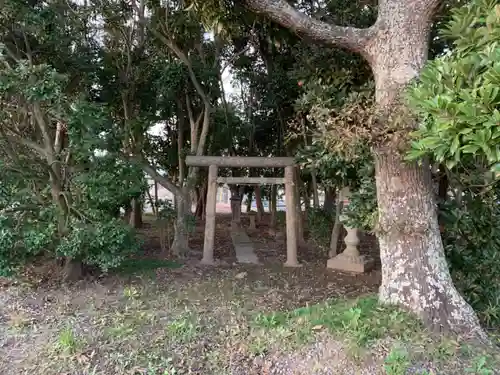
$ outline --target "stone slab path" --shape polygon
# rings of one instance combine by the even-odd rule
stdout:
[[[258,264],[260,263],[254,249],[254,245],[244,229],[241,228],[237,229],[231,229],[231,236],[236,255],[237,261],[240,263]]]

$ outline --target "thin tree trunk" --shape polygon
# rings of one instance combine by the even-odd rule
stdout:
[[[260,186],[256,186],[255,189],[255,197],[257,212],[257,218],[256,218],[258,223],[261,222],[262,218],[264,215],[264,208],[262,200],[261,188]]]
[[[241,223],[241,197],[239,189],[237,187],[233,186],[231,189],[231,204],[230,204],[232,216],[232,222],[238,225],[242,224]]]
[[[269,226],[272,228],[276,228],[277,222],[277,187],[276,185],[272,185],[271,189],[271,193],[268,205],[269,205],[270,215],[270,222]]]
[[[247,195],[247,204],[246,211],[247,213],[251,212],[252,205],[253,193],[254,192],[249,192]]]
[[[156,181],[154,181],[154,211],[157,216],[159,215],[158,204],[159,206],[158,197],[158,182]]]
[[[142,207],[140,199],[134,198],[131,202],[132,211],[130,216],[130,220],[129,224],[134,228],[141,228],[143,224],[142,217]]]
[[[178,136],[177,140],[179,169],[178,184],[182,194],[178,194],[174,196],[177,216],[174,227],[174,237],[171,249],[173,255],[183,257],[189,252],[189,235],[187,225],[188,214],[191,214],[191,202],[189,192],[189,187],[185,185],[186,169],[183,157],[184,133],[184,114],[180,111],[178,126]]]
[[[313,202],[313,206],[316,210],[317,209],[320,207],[319,198],[318,186],[316,176],[316,172],[314,169],[312,172],[312,190]]]
[[[205,213],[205,201],[207,194],[207,192],[204,184],[201,188],[197,188],[196,191],[196,208],[194,214],[195,217],[202,220]]]
[[[334,188],[330,187],[326,187],[325,190],[325,199],[323,205],[323,209],[325,212],[332,213],[335,205],[335,192]]]
[[[146,194],[154,216],[157,217],[158,217],[158,214],[156,202],[151,195],[149,189],[147,189]]]
[[[127,224],[130,224],[130,222],[132,214],[132,208],[129,200],[126,205],[124,215],[124,219]]]
[[[311,205],[310,203],[311,199],[310,195],[311,185],[310,183],[305,183],[304,186],[304,204],[305,212],[308,212],[309,208],[310,210]],[[313,203],[313,208],[314,206],[314,201]]]
[[[340,216],[343,208],[343,199],[342,192],[341,189],[337,195],[337,199],[334,224],[332,230],[330,245],[329,256],[331,258],[337,255],[337,251],[340,234],[341,228],[342,228],[342,224],[340,220]]]
[[[174,239],[172,245],[172,252],[174,256],[182,257],[186,255],[189,251],[189,243],[188,218],[191,214],[191,201],[189,198],[189,190],[185,187],[183,188],[184,194],[181,196],[175,196],[175,201],[177,217],[175,224]]]
[[[299,168],[295,168],[295,188],[297,200],[296,198],[297,221],[297,240],[299,245],[305,245],[304,234],[304,213],[302,209],[301,200],[301,193],[300,195],[301,189],[298,187],[304,184],[301,183]]]

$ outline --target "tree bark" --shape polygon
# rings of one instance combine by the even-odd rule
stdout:
[[[308,212],[311,207],[310,200],[311,202],[311,195],[310,197],[311,189],[311,184],[309,183],[305,183],[304,186],[304,204],[305,212]],[[313,207],[316,208],[317,208],[314,201],[313,202]],[[319,207],[319,202],[318,205]]]
[[[255,198],[257,210],[257,222],[260,223],[264,214],[264,208],[262,200],[261,188],[260,186],[256,186],[255,189]]]
[[[335,211],[335,215],[334,224],[332,229],[330,245],[329,256],[331,258],[338,254],[337,253],[338,243],[342,226],[342,224],[340,221],[340,217],[343,207],[343,201],[342,190],[339,190],[337,197],[337,202]]]
[[[189,215],[191,215],[191,201],[189,198],[189,193],[188,189],[184,186],[184,194],[182,195],[175,196],[175,203],[177,215],[176,222],[175,221],[174,239],[172,245],[172,253],[174,256],[183,257],[188,253],[189,249],[189,234],[187,222]]]
[[[232,217],[232,222],[235,224],[240,225],[241,223],[241,197],[240,192],[238,187],[233,186],[231,189],[231,197],[230,202]]]
[[[277,187],[276,185],[272,185],[271,190],[271,194],[269,200],[269,204],[268,202],[270,213],[270,222],[269,226],[272,228],[276,228],[277,222]]]
[[[325,197],[323,205],[323,210],[326,212],[332,213],[335,205],[335,192],[334,188],[328,186],[325,190]]]
[[[398,151],[397,137],[383,142],[375,147],[377,193],[379,212],[378,234],[382,266],[382,281],[379,296],[381,302],[398,305],[417,314],[435,331],[452,331],[459,334],[482,339],[486,337],[473,310],[455,288],[448,269],[438,224],[435,198],[429,165],[420,166],[405,163],[403,152]],[[379,111],[390,121],[383,126],[394,128],[395,122],[403,118],[410,129],[417,126],[415,119],[407,118],[408,114],[401,103],[401,96],[408,83],[419,74],[427,59],[428,42],[433,9],[439,2],[434,0],[407,1],[385,0],[379,11],[379,32],[369,50],[370,60],[374,72],[376,87],[376,104]]]
[[[480,326],[476,314],[454,287],[447,265],[438,225],[435,198],[432,188],[429,167],[406,164],[399,144],[417,124],[415,120],[408,117],[401,100],[404,89],[419,73],[426,63],[432,18],[439,4],[440,0],[379,0],[377,22],[371,27],[364,30],[330,25],[307,16],[293,8],[286,0],[245,0],[246,5],[257,12],[264,13],[280,24],[308,37],[361,53],[369,62],[375,77],[377,111],[380,115],[377,131],[385,131],[387,136],[376,139],[372,146],[376,163],[376,178],[379,218],[377,233],[379,241],[382,265],[382,282],[379,294],[380,302],[397,305],[417,314],[431,328],[438,331],[451,331],[467,337],[485,340],[487,336]],[[408,128],[401,131],[401,121]],[[387,118],[384,124],[382,118]]]
[[[318,186],[317,182],[316,173],[313,169],[312,174],[312,191],[313,201],[313,205],[315,209],[318,209],[320,205],[319,200]]]
[[[142,207],[141,202],[139,199],[135,198],[131,200],[131,212],[129,224],[134,228],[141,228],[143,224],[142,217]]]
[[[251,210],[252,206],[253,195],[253,192],[249,192],[248,194],[247,192],[247,204],[246,211],[248,214]]]
[[[294,168],[295,186],[295,198],[296,210],[297,218],[296,216],[297,226],[297,240],[298,244],[302,246],[305,244],[304,233],[304,211],[302,210],[301,197],[301,191],[300,186],[303,186],[300,176],[300,171],[298,168]]]
[[[441,170],[439,171],[438,182],[438,195],[439,199],[443,202],[447,200],[448,195],[449,183],[449,179],[444,166],[441,166]]]

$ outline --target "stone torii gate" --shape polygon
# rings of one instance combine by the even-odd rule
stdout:
[[[298,225],[296,205],[295,172],[295,162],[293,157],[235,157],[213,156],[186,156],[186,165],[196,167],[209,167],[208,180],[208,185],[206,205],[206,216],[204,242],[202,264],[210,265],[214,265],[215,220],[216,214],[216,195],[218,183],[255,185],[272,184],[285,184],[286,224],[286,235],[287,259],[284,266],[293,267],[300,267],[297,258],[297,235]],[[218,177],[218,171],[219,167],[238,168],[284,168],[284,178],[266,177]]]

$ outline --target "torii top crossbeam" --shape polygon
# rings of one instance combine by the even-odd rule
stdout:
[[[186,156],[186,166],[208,167],[211,165],[215,165],[219,167],[232,167],[236,168],[240,167],[257,168],[270,168],[274,167],[278,168],[282,168],[295,165],[295,161],[293,157],[257,157],[211,156]]]

